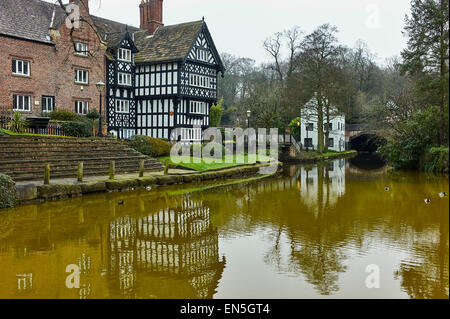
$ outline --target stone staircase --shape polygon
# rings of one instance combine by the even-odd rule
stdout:
[[[160,171],[164,169],[163,164],[132,149],[114,139],[34,137],[0,135],[0,173],[8,175],[16,181],[37,180],[43,179],[45,163],[51,165],[51,178],[76,178],[77,174],[78,162],[84,162],[84,176],[101,175],[109,176],[110,162],[115,160],[116,174],[137,173],[140,159],[145,159],[144,171]]]

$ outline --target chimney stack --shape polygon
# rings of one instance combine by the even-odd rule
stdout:
[[[82,2],[84,4],[85,10],[86,8],[88,15],[89,13],[89,0],[83,0],[79,1]],[[76,1],[77,0],[69,0],[69,3],[72,3]],[[80,3],[80,7],[84,6],[81,4]]]
[[[163,21],[163,0],[141,0],[140,9],[140,28],[147,30],[148,35],[153,35],[158,27],[164,26]]]

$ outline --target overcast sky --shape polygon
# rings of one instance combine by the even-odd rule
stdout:
[[[353,47],[358,39],[364,40],[378,57],[378,62],[383,63],[384,59],[399,54],[406,44],[406,40],[402,34],[405,15],[410,13],[410,0],[164,0],[164,23],[168,25],[197,20],[204,16],[219,52],[226,52],[255,59],[258,63],[268,61],[269,57],[262,48],[262,41],[274,33],[299,25],[307,34],[322,23],[330,23],[338,27],[339,31],[338,37],[342,44]],[[90,0],[91,13],[103,17],[139,27],[139,5],[142,0]]]

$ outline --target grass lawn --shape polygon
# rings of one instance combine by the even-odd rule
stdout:
[[[217,169],[229,168],[249,164],[255,164],[255,161],[249,161],[248,155],[243,155],[244,163],[237,163],[237,156],[233,155],[231,159],[229,156],[224,156],[222,160],[218,163],[207,163],[202,159],[198,158],[194,158],[191,156],[177,156],[171,159],[171,157],[164,157],[158,158],[158,160],[164,162],[169,159],[169,164],[176,166],[182,167],[198,171],[219,170]],[[268,162],[272,159],[270,157],[262,155],[258,155],[257,162]]]
[[[324,153],[320,153],[316,151],[308,151],[310,152],[303,151],[300,155],[299,157],[303,159],[321,159],[328,158],[339,157],[343,155],[348,155],[357,153],[357,152],[353,150],[340,152],[330,150]]]
[[[40,134],[28,133],[17,133],[9,130],[3,129],[4,130],[0,130],[0,133],[2,133],[13,136],[22,136],[41,137],[50,137],[67,138],[74,138],[72,137],[65,136],[53,135]]]

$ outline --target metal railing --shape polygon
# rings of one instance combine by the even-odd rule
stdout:
[[[28,126],[24,128],[23,133],[39,134],[48,135],[63,136],[67,136],[62,129],[59,124],[52,123],[48,123],[50,124],[45,128],[40,128],[36,133],[36,129],[32,127],[28,127]],[[9,125],[12,118],[4,116],[0,116],[0,129],[10,129]]]

